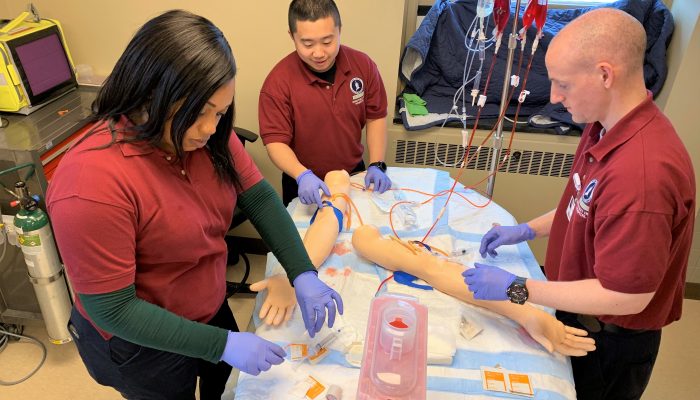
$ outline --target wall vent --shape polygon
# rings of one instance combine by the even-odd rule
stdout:
[[[510,149],[511,156],[499,167],[499,172],[558,177],[568,178],[574,159],[574,154],[512,149]],[[439,143],[405,140],[396,140],[396,149],[394,162],[408,166],[435,166],[439,167],[450,166],[461,163],[465,149],[462,145],[456,144]],[[492,147],[483,147],[477,156],[471,156],[477,152],[478,146],[470,146],[470,160],[466,167],[467,169],[487,171],[494,153]]]

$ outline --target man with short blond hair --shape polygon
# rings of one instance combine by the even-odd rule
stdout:
[[[633,17],[619,10],[604,8],[591,11],[572,21],[552,41],[545,57],[551,85],[551,102],[565,105],[575,122],[588,123],[577,151],[569,180],[557,209],[525,224],[492,228],[481,240],[482,257],[497,255],[497,246],[550,236],[544,270],[549,281],[540,281],[518,277],[497,267],[477,263],[462,274],[476,299],[528,301],[558,309],[557,316],[565,324],[586,329],[596,342],[597,350],[585,356],[571,359],[578,399],[639,399],[648,383],[660,344],[661,328],[679,319],[681,315],[685,278],[693,232],[696,199],[695,178],[689,155],[669,120],[654,103],[644,83],[643,70],[646,36],[643,26]]]

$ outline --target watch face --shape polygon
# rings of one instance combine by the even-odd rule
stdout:
[[[379,168],[382,172],[386,172],[387,168],[387,167],[384,161],[380,161],[372,163],[368,166],[375,166]]]
[[[508,288],[506,292],[511,301],[518,304],[524,304],[528,298],[528,291],[524,284],[525,283],[513,282]]]

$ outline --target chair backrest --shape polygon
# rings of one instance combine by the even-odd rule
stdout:
[[[255,133],[249,130],[239,127],[234,127],[233,129],[241,141],[244,145],[245,147],[245,142],[255,142],[258,138],[259,136]]]

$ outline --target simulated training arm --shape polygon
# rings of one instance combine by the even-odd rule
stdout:
[[[339,233],[343,228],[344,220],[344,214],[348,206],[346,199],[343,195],[348,195],[350,190],[349,176],[345,170],[329,172],[324,179],[331,192],[331,196],[324,196],[323,200],[329,205],[317,210],[312,223],[307,230],[303,240],[304,246],[313,264],[317,268],[321,266],[332,250]],[[251,290],[258,291],[266,289],[268,290],[262,307],[258,316],[268,325],[277,325],[290,319],[296,302],[294,288],[285,280],[281,279],[279,275],[276,275],[251,285]]]
[[[330,254],[340,232],[343,228],[344,216],[348,206],[346,198],[349,194],[350,190],[350,181],[349,174],[343,170],[331,171],[326,174],[324,181],[330,190],[331,196],[323,196],[323,201],[331,205],[318,210],[314,220],[307,230],[303,240],[304,245],[315,267],[319,268]]]
[[[462,265],[444,260],[427,253],[414,254],[396,241],[381,238],[376,226],[366,225],[356,229],[352,239],[353,247],[361,256],[383,267],[393,271],[400,270],[422,279],[436,289],[462,301],[485,308],[509,318],[523,326],[534,339],[549,351],[557,351],[564,355],[581,356],[595,349],[594,340],[586,337],[586,331],[566,326],[548,313],[526,304],[520,305],[504,301],[476,301],[464,284],[460,273],[465,269]]]

